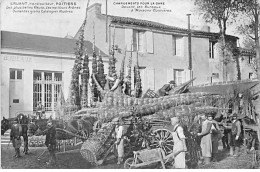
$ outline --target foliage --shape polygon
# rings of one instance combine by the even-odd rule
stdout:
[[[82,70],[81,76],[82,84],[81,101],[81,106],[82,108],[86,108],[88,105],[88,90],[89,74],[89,66],[88,68],[89,62],[89,58],[87,54],[85,55],[84,56]]]
[[[94,46],[96,45],[93,45],[93,52],[92,67],[92,74],[96,74],[98,73],[97,62],[97,57]],[[92,81],[92,96],[93,102],[96,102],[98,98],[98,92],[97,87],[93,80]]]
[[[98,75],[97,79],[98,77],[98,82],[99,82],[102,88],[104,88],[104,87],[106,83],[106,81],[104,71],[104,66],[101,54],[99,52],[98,67]]]
[[[227,65],[231,59],[230,58],[229,52],[229,48],[226,44],[226,34],[227,24],[229,24],[233,23],[234,19],[238,14],[238,10],[242,5],[241,1],[237,0],[195,0],[194,5],[195,3],[197,13],[199,13],[206,22],[212,23],[216,23],[218,26],[220,30],[220,36],[219,41],[221,44],[220,49],[222,53],[223,61],[223,75],[224,81],[227,80]],[[236,65],[238,73],[238,79],[241,78],[240,75],[240,70],[238,58],[235,58],[236,62],[237,65]]]

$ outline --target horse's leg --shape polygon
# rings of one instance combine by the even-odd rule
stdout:
[[[26,154],[28,154],[28,138],[27,133],[25,133],[23,134],[24,144],[24,151],[22,151]]]

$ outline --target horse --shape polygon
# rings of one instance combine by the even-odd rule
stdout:
[[[55,127],[57,132],[56,135],[56,139],[59,140],[63,140],[70,139],[74,137],[77,135],[81,136],[83,141],[89,137],[89,135],[93,130],[93,125],[96,120],[94,117],[87,117],[89,118],[79,119],[71,119],[67,121],[59,120],[52,120],[53,122],[54,127]],[[47,123],[48,119],[38,119],[29,125],[28,134],[29,136],[36,135],[43,135],[43,131],[46,130],[47,126]]]
[[[1,122],[1,135],[5,135],[3,134],[9,129],[11,129],[12,124],[13,126],[13,121],[16,119],[17,119],[19,125],[20,124],[22,127],[22,135],[24,142],[24,149],[23,153],[28,154],[28,137],[27,133],[29,121],[29,118],[25,115],[21,113],[19,114],[18,114],[16,118],[9,118],[11,119],[7,119],[3,117],[3,120]]]

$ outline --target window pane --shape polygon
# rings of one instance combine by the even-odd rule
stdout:
[[[138,36],[138,32],[139,31],[135,30],[133,32],[133,45],[131,49],[132,51],[137,51],[137,46]],[[134,49],[132,49],[132,48],[133,48]]]
[[[22,71],[21,70],[17,70],[17,79],[22,79]]]
[[[41,80],[41,72],[34,72],[33,75],[34,80]]]
[[[44,80],[47,81],[51,81],[52,79],[52,73],[46,72],[44,74]]]
[[[138,34],[138,49],[139,51],[143,51],[144,49],[144,32],[143,31],[139,31]]]
[[[55,73],[54,76],[54,81],[62,81],[62,73]]]
[[[10,70],[10,79],[15,79],[15,70]]]
[[[173,51],[173,55],[176,55],[176,38],[173,34],[172,37],[172,45]]]

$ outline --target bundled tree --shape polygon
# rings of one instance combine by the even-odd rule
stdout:
[[[83,61],[81,77],[81,84],[82,82],[81,91],[81,101],[80,103],[82,108],[86,108],[88,105],[88,91],[89,73],[89,68],[88,66],[89,62],[89,58],[87,54],[83,51],[84,41],[84,34],[85,28],[87,21],[87,12],[86,10],[86,15],[82,26],[81,27],[80,32],[80,36],[79,38],[81,47],[80,50],[80,54],[81,58],[83,56],[84,58],[82,59]],[[87,6],[87,10],[89,5],[89,0],[88,1]]]
[[[104,66],[101,54],[100,50],[99,52],[98,67],[98,75],[97,79],[98,77],[98,82],[99,82],[102,88],[104,88],[104,87],[106,83],[106,81],[104,71]]]
[[[94,24],[93,26],[93,51],[92,66],[92,74],[96,75],[98,73],[97,62],[97,56],[95,50],[95,37],[94,28]],[[96,102],[98,98],[98,92],[97,87],[93,80],[92,81],[92,97],[93,95],[92,100],[94,102]]]
[[[126,78],[127,79],[126,82],[126,93],[127,95],[131,95],[131,77],[132,63],[132,50],[129,57],[128,66],[127,65],[128,69],[128,74]]]
[[[220,48],[222,53],[223,61],[223,80],[226,81],[227,79],[227,65],[230,61],[230,60],[227,54],[228,49],[226,47],[226,31],[228,22],[231,23],[238,13],[238,9],[241,4],[240,1],[236,0],[195,0],[196,11],[201,15],[206,22],[212,23],[216,22],[220,30],[220,38],[219,36]],[[239,60],[236,57],[235,60]]]
[[[140,98],[142,94],[142,90],[141,79],[139,67],[138,56],[138,52],[137,54],[137,63],[134,68],[134,82],[135,92],[135,96],[136,98]]]
[[[84,55],[82,70],[81,77],[82,86],[81,99],[81,107],[84,108],[88,107],[88,90],[89,74],[89,66],[88,68],[89,62],[89,58],[87,54]]]
[[[109,67],[108,74],[110,77],[114,77],[117,76],[116,67],[115,65],[117,61],[116,62],[115,55],[115,51],[117,48],[115,45],[115,28],[114,26],[113,42],[112,47],[110,53],[111,57],[109,59]],[[114,81],[109,81],[109,89],[113,87],[114,83]]]
[[[80,91],[79,80],[79,76],[81,69],[82,58],[83,54],[84,40],[84,34],[85,20],[83,24],[81,27],[78,40],[77,39],[76,45],[77,45],[75,53],[76,56],[74,64],[72,71],[72,74],[70,86],[70,92],[68,100],[69,106],[74,110],[79,110],[80,108]]]

